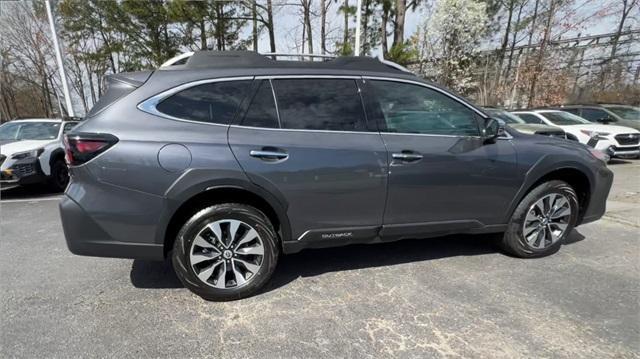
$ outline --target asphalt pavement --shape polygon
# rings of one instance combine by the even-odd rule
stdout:
[[[454,236],[392,243],[306,251],[283,258],[269,287],[261,294],[248,299],[225,303],[207,302],[185,290],[177,279],[169,263],[73,256],[66,248],[56,203],[59,194],[31,191],[3,193],[0,205],[0,357],[203,357],[218,358],[415,357],[514,358],[518,357],[599,358],[640,358],[640,223],[640,161],[623,161],[610,165],[616,175],[606,218],[576,229],[558,253],[542,259],[524,260],[507,256],[494,249],[489,236]]]

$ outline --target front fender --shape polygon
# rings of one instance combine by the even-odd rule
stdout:
[[[579,171],[585,175],[589,182],[589,188],[592,193],[594,191],[595,175],[594,170],[578,159],[569,158],[565,155],[548,154],[543,156],[526,172],[523,183],[517,192],[509,206],[507,211],[504,216],[503,223],[508,223],[513,213],[520,202],[524,197],[540,179],[549,174],[556,171],[566,169],[571,169]]]

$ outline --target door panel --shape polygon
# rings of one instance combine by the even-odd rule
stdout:
[[[384,218],[385,234],[404,231],[422,233],[433,231],[469,229],[491,224],[498,224],[518,188],[516,152],[509,140],[501,140],[486,145],[480,135],[480,122],[484,122],[474,110],[443,91],[418,84],[394,81],[372,80],[367,82],[367,91],[374,100],[367,108],[372,108],[371,115],[377,118],[384,142],[388,149],[389,179],[387,202]],[[441,222],[450,222],[442,227]]]
[[[357,84],[354,79],[278,79],[261,81],[240,126],[231,126],[229,130],[229,145],[251,181],[286,200],[293,239],[301,238],[307,231],[320,230],[304,236],[304,240],[341,236],[345,238],[362,234],[357,230],[347,230],[353,227],[369,227],[364,233],[370,233],[370,227],[382,225],[387,179],[387,153],[380,134],[376,132],[369,132]],[[273,98],[279,98],[276,108]]]
[[[383,138],[389,151],[390,160],[388,199],[384,220],[384,224],[400,224],[451,221],[464,221],[458,223],[460,229],[478,226],[477,221],[483,224],[498,224],[520,184],[516,179],[515,151],[509,140],[499,140],[493,144],[483,144],[481,139],[476,137],[459,137],[383,134]],[[421,154],[422,158],[411,162],[391,158],[394,153],[402,153],[403,150]]]
[[[272,192],[279,193],[288,201],[288,215],[291,223],[293,240],[300,237],[306,230],[381,225],[386,191],[386,151],[380,136],[375,133],[341,133],[273,130],[232,126],[229,131],[229,142],[236,157],[251,180],[258,185]],[[251,151],[260,151],[282,153],[286,154],[286,158],[261,158],[251,155]]]

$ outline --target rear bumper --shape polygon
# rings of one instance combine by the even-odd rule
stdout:
[[[127,242],[123,242],[114,240],[72,199],[69,196],[65,195],[59,204],[62,223],[67,245],[71,252],[78,255],[104,257],[127,258],[153,260],[164,260],[164,255],[163,246],[158,244]]]
[[[606,203],[613,181],[613,172],[606,167],[602,167],[596,174],[596,176],[593,191],[590,198],[588,206],[584,212],[579,224],[584,224],[596,221],[604,215],[606,211]]]

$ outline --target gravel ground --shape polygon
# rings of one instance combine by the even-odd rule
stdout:
[[[283,258],[267,291],[253,298],[227,303],[207,303],[181,287],[169,263],[81,257],[70,254],[64,244],[55,195],[39,193],[32,200],[28,192],[4,193],[0,208],[0,282],[1,288],[0,357],[263,357],[484,357],[488,358],[543,357],[575,358],[640,357],[640,226],[633,225],[640,213],[640,161],[612,164],[616,177],[609,207],[614,207],[603,220],[577,228],[557,255],[535,260],[515,259],[497,252],[486,236],[457,236],[365,246],[306,251]]]

